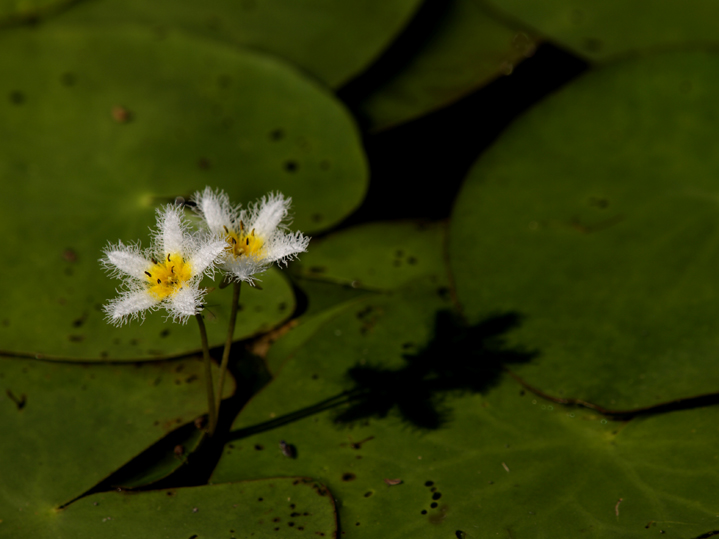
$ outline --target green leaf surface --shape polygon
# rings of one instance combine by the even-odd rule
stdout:
[[[226,43],[265,51],[292,62],[332,87],[338,87],[361,72],[379,56],[384,49],[403,28],[420,4],[422,0],[344,0],[340,2],[329,0],[207,0],[198,10],[198,4],[189,0],[155,0],[151,2],[140,0],[101,0],[79,3],[57,20],[64,24],[113,25],[131,23],[141,23],[157,27],[162,31],[176,29]]]
[[[83,498],[61,511],[39,515],[35,522],[24,522],[13,525],[0,524],[19,539],[43,537],[58,539],[79,539],[103,537],[129,538],[134,537],[151,537],[160,539],[220,537],[235,538],[276,538],[280,532],[285,534],[333,537],[337,529],[335,510],[331,494],[324,486],[305,478],[287,477],[237,483],[135,493],[103,493]]]
[[[0,27],[22,23],[35,22],[39,17],[54,13],[55,11],[73,3],[78,0],[0,0]]]
[[[719,6],[715,3],[702,0],[690,0],[686,2],[655,2],[651,0],[613,0],[598,2],[590,0],[550,0],[539,2],[531,0],[473,0],[497,9],[497,14],[533,28],[541,34],[591,61],[607,61],[628,53],[643,52],[718,42],[714,23],[719,16]]]
[[[444,253],[446,226],[440,222],[407,221],[403,222],[378,222],[361,225],[333,234],[321,240],[313,241],[307,253],[303,254],[301,260],[290,267],[293,275],[374,290],[387,290],[396,288],[423,276],[431,276],[437,283],[446,284]]]
[[[344,538],[463,537],[565,538],[644,537],[662,532],[664,537],[689,538],[719,528],[715,502],[719,479],[719,452],[716,445],[719,407],[705,408],[620,423],[610,422],[595,414],[550,404],[524,392],[515,382],[490,368],[490,349],[473,358],[454,356],[459,350],[451,333],[433,332],[431,321],[437,309],[445,309],[426,284],[417,283],[400,294],[367,300],[378,317],[372,331],[362,332],[357,308],[335,318],[291,357],[274,380],[248,404],[235,422],[235,439],[228,444],[212,479],[219,482],[286,474],[310,474],[330,488],[336,500]],[[334,398],[347,392],[350,372],[364,364],[376,368],[370,382],[383,377],[388,384],[377,384],[364,405],[377,413],[349,424],[339,420],[355,406]],[[428,414],[437,406],[445,418],[440,428],[418,429],[407,419]],[[294,447],[294,459],[285,456],[278,445],[280,439]],[[484,386],[482,394],[460,390],[466,382]],[[383,414],[375,404],[386,400],[398,404]],[[469,338],[466,350],[492,344]],[[447,390],[431,397],[423,391],[442,386]],[[426,368],[425,377],[417,376],[417,369]]]
[[[84,493],[168,433],[206,413],[207,400],[203,378],[204,364],[196,358],[179,361],[114,365],[66,364],[23,359],[0,358],[0,386],[4,391],[0,406],[0,422],[4,435],[0,450],[0,537],[20,537],[6,532],[9,527],[44,518],[59,506]],[[225,390],[225,396],[234,392],[234,383],[229,383]]]
[[[360,301],[368,292],[362,289],[349,286],[307,279],[295,279],[295,283],[303,292],[307,306],[306,311],[300,316],[289,323],[287,330],[278,341],[272,344],[265,358],[267,368],[274,376],[290,355],[304,344],[320,327],[350,306]]]
[[[164,324],[160,315],[150,317],[143,327],[136,324],[118,330],[106,324],[99,311],[119,283],[104,276],[97,261],[106,242],[147,240],[157,207],[210,185],[225,189],[236,202],[250,203],[273,189],[292,197],[296,228],[305,231],[331,225],[353,210],[365,193],[367,169],[353,121],[333,97],[294,70],[266,57],[179,34],[157,35],[137,27],[120,31],[43,28],[42,33],[23,29],[3,34],[0,40],[0,97],[0,135],[6,142],[0,150],[0,177],[10,203],[0,217],[0,229],[5,239],[4,287],[0,299],[0,350],[48,357],[126,360],[178,355],[198,348],[197,330]],[[245,293],[246,308],[239,316],[237,339],[271,329],[292,312],[294,300],[289,286],[276,273],[268,272],[263,281],[264,293]],[[226,290],[209,295],[208,329],[212,346],[223,343],[231,293]]]
[[[448,6],[431,34],[413,57],[361,103],[360,110],[368,119],[372,130],[383,130],[448,105],[502,75],[510,74],[515,65],[535,52],[536,40],[517,28],[497,19],[480,3],[473,0],[453,0]]]
[[[515,312],[524,317],[524,323],[511,333],[510,342],[538,350],[540,357],[516,370],[532,385],[557,396],[581,398],[614,409],[627,409],[717,391],[719,336],[719,204],[719,160],[712,150],[718,112],[719,56],[698,52],[663,55],[608,66],[581,77],[516,121],[472,169],[453,209],[449,253],[458,297],[470,321],[480,320],[492,311]]]

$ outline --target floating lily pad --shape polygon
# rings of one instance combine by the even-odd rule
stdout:
[[[0,350],[51,357],[124,360],[177,355],[198,349],[196,330],[162,323],[160,317],[150,317],[143,327],[135,324],[118,330],[101,321],[100,305],[113,296],[118,282],[104,276],[97,261],[106,242],[147,240],[156,207],[210,185],[225,189],[236,202],[248,203],[274,189],[293,197],[294,227],[304,231],[330,225],[349,213],[361,200],[366,186],[366,165],[356,130],[349,115],[329,94],[288,67],[266,57],[175,33],[160,37],[139,28],[118,31],[44,28],[42,32],[19,30],[1,35],[0,66],[4,74],[0,83],[0,133],[7,142],[0,151],[0,176],[10,203],[0,217],[6,256],[4,274],[6,286],[0,296]],[[292,290],[275,274],[269,271],[263,281],[264,293],[245,293],[236,338],[246,337],[271,328],[293,312]],[[231,293],[224,291],[210,294],[208,329],[213,346],[223,343]]]
[[[30,537],[19,531],[33,528],[35,518],[42,520],[55,515],[56,508],[81,495],[168,433],[206,413],[207,407],[202,363],[199,359],[126,365],[78,365],[43,362],[34,360],[1,358],[0,363],[0,384],[4,391],[0,409],[0,418],[5,434],[0,451],[0,473],[3,478],[0,488],[0,535],[11,537]],[[234,383],[229,383],[225,390],[227,396],[234,391]]]
[[[396,288],[422,276],[432,276],[437,283],[444,285],[447,281],[444,257],[445,235],[445,224],[440,222],[409,222],[396,222],[372,223],[354,227],[313,242],[309,250],[300,260],[291,266],[291,272],[298,276],[374,290]]]
[[[331,537],[338,532],[333,498],[326,487],[306,478],[285,477],[239,483],[134,493],[103,493],[81,499],[60,512],[35,515],[32,522],[12,527],[15,537],[51,536],[58,539],[82,539],[102,536],[125,537],[241,537],[276,538],[279,531]]]
[[[269,2],[261,0],[210,0],[200,5],[188,0],[156,0],[150,3],[139,0],[104,0],[93,2],[81,2],[57,20],[64,24],[103,24],[142,23],[155,26],[162,32],[168,29],[180,29],[186,32],[231,44],[244,46],[271,53],[294,63],[332,87],[338,87],[363,70],[375,59],[403,28],[421,3],[421,0],[345,0],[338,2],[331,0],[282,0]]]
[[[719,107],[715,98],[719,90],[719,56],[701,52],[663,55],[607,66],[582,77],[517,120],[471,170],[452,214],[449,251],[458,298],[470,320],[479,320],[496,309],[524,314],[524,323],[511,334],[510,341],[540,351],[537,360],[518,369],[519,374],[536,387],[558,396],[582,398],[614,409],[629,409],[717,390],[719,339],[719,249],[719,160],[711,149]]]
[[[614,0],[598,2],[590,0],[553,0],[538,2],[531,0],[473,0],[477,2],[485,2],[496,9],[503,15],[527,25],[572,51],[590,60],[605,61],[632,52],[683,47],[700,43],[717,43],[717,38],[714,21],[719,17],[719,7],[715,3],[696,0],[681,3],[673,2],[654,2],[650,0]]]
[[[374,538],[443,537],[476,538],[501,536],[558,538],[601,537],[639,538],[662,531],[666,537],[696,537],[719,526],[714,504],[719,481],[716,444],[719,407],[675,413],[621,424],[609,421],[598,415],[541,401],[526,392],[497,368],[508,359],[528,361],[532,356],[502,344],[502,314],[482,322],[479,333],[468,328],[465,343],[458,341],[463,329],[437,324],[434,335],[428,322],[437,309],[445,309],[426,287],[416,286],[395,297],[367,300],[377,314],[373,330],[363,333],[358,307],[334,318],[290,358],[274,380],[241,411],[212,481],[226,481],[286,474],[311,474],[330,488],[336,500],[344,538]],[[365,399],[352,400],[352,381],[365,381]],[[441,422],[433,427],[417,425],[439,412]],[[281,440],[294,451],[289,458],[277,443]]]
[[[502,75],[510,75],[515,65],[535,52],[536,40],[517,26],[513,27],[495,17],[480,3],[473,0],[455,0],[449,4],[432,33],[413,57],[400,69],[361,103],[360,109],[368,118],[372,129],[381,130],[407,121],[447,105],[457,100]]]

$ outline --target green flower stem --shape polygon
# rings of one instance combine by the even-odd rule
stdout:
[[[207,335],[205,325],[201,314],[195,314],[198,323],[201,337],[205,368],[205,379],[207,391],[209,410],[209,422],[208,435],[213,436],[217,423],[217,411],[215,402],[211,368],[211,360],[209,351]]]
[[[224,381],[229,360],[230,351],[233,339],[236,322],[241,286],[241,282],[234,282],[233,286],[232,307],[231,305],[230,317],[227,336],[223,352],[220,368],[217,399],[217,410],[218,416],[222,398]]]

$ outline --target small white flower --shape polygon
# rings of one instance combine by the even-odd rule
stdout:
[[[111,275],[124,280],[124,289],[119,297],[110,301],[104,308],[109,321],[119,326],[132,319],[144,319],[145,311],[152,311],[161,307],[165,308],[174,321],[185,323],[189,317],[199,313],[202,309],[205,290],[198,288],[204,274],[213,275],[215,264],[219,257],[227,247],[226,242],[215,237],[192,235],[188,230],[188,221],[184,218],[182,208],[171,205],[157,210],[157,231],[153,232],[153,244],[148,250],[141,250],[139,244],[125,245],[121,242],[108,245],[100,262]]]
[[[213,234],[224,239],[229,245],[218,266],[235,280],[253,283],[255,275],[265,271],[272,263],[285,264],[307,249],[310,239],[299,232],[287,232],[287,221],[291,200],[280,193],[271,193],[245,211],[231,205],[227,195],[221,191],[214,191],[207,186],[204,191],[193,195],[197,210]]]

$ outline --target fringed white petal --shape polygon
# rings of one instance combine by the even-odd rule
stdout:
[[[188,226],[183,214],[183,208],[169,204],[162,208],[157,210],[157,221],[158,231],[155,238],[157,242],[159,249],[163,254],[184,253],[188,246],[187,241],[190,237],[186,230]]]
[[[103,266],[114,276],[128,275],[141,280],[144,276],[144,272],[151,266],[151,262],[146,259],[139,246],[134,244],[127,245],[120,242],[116,245],[109,245],[104,251],[105,257],[99,260]]]
[[[214,191],[208,186],[202,193],[198,192],[192,197],[196,204],[196,211],[201,215],[211,232],[215,234],[224,235],[224,226],[231,230],[238,215],[238,209],[232,206],[226,193],[220,190]]]
[[[299,232],[289,234],[279,233],[274,235],[270,241],[265,247],[265,251],[266,255],[264,261],[268,263],[275,262],[281,264],[293,259],[301,252],[306,252],[310,239]]]
[[[231,278],[237,282],[245,282],[252,284],[256,278],[255,276],[267,270],[270,265],[250,257],[236,259],[231,258],[222,267]]]
[[[139,319],[144,322],[144,311],[153,309],[159,304],[159,300],[144,290],[132,290],[123,293],[119,297],[112,300],[104,308],[108,321],[118,326],[120,326],[133,319]]]
[[[277,229],[288,215],[288,210],[291,203],[291,198],[286,198],[281,193],[272,193],[262,198],[258,206],[253,207],[250,223],[248,223],[248,229],[254,229],[257,235],[264,238],[269,238]]]
[[[200,275],[207,273],[212,276],[214,275],[214,268],[216,263],[220,261],[217,259],[221,256],[228,246],[226,240],[222,239],[221,240],[213,239],[208,241],[203,242],[195,252],[191,256],[189,260],[194,275]]]
[[[168,316],[171,316],[175,322],[186,323],[189,317],[201,312],[202,308],[202,302],[205,294],[205,290],[201,290],[196,286],[188,286],[183,287],[165,301],[166,307],[168,311]]]

